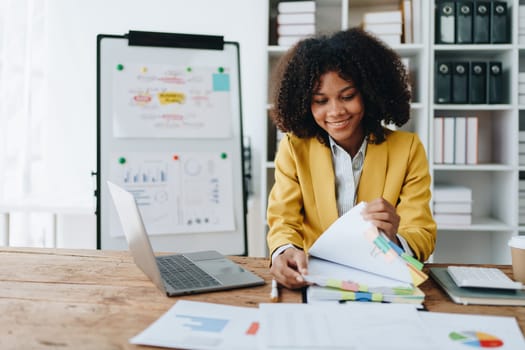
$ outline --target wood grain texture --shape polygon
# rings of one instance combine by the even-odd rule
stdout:
[[[138,334],[162,315],[180,298],[165,296],[157,289],[134,263],[128,252],[118,251],[75,250],[36,248],[0,248],[0,345],[1,349],[149,349],[129,344],[128,339]],[[256,307],[261,303],[269,302],[271,276],[268,267],[268,260],[263,258],[231,257],[235,261],[265,279],[267,283],[263,286],[180,297],[191,300],[249,307]],[[435,282],[429,279],[421,286],[426,295],[425,304],[429,311],[507,316],[515,316],[525,334],[525,307],[485,306],[465,306],[452,303]],[[281,302],[301,302],[301,292],[281,289]],[[497,265],[511,276],[511,267]]]

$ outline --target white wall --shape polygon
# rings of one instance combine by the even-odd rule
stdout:
[[[85,202],[91,199],[95,183],[90,174],[96,167],[96,43],[97,34],[124,34],[131,30],[218,35],[224,36],[225,40],[240,42],[241,75],[244,129],[245,135],[251,136],[253,149],[254,190],[259,191],[261,166],[260,153],[264,143],[265,104],[266,94],[263,82],[266,76],[267,0],[92,0],[88,1],[74,0],[48,0],[49,35],[47,63],[49,70],[49,131],[45,137],[44,145],[51,157],[47,163],[51,181],[50,186],[58,191],[62,197],[69,197],[73,201]],[[250,225],[251,242],[261,240],[262,226],[258,221],[261,212],[256,208],[254,221]],[[250,247],[254,255],[260,255],[260,248]]]

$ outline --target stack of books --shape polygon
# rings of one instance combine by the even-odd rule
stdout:
[[[519,215],[518,222],[519,220],[519,225],[525,225],[525,174],[522,172],[520,172],[519,183],[519,206],[518,204],[519,211]]]
[[[280,46],[289,46],[293,45],[298,41],[306,37],[314,35],[316,31],[316,21],[315,19],[316,5],[315,1],[282,1],[278,3],[277,26],[277,44]]]
[[[321,302],[360,301],[399,303],[422,305],[426,295],[417,287],[427,279],[427,275],[421,271],[423,264],[404,252],[401,248],[391,241],[378,229],[362,217],[361,213],[366,204],[361,202],[334,222],[317,240],[309,250],[308,275],[304,276],[305,280],[313,284],[306,290],[306,302],[311,303]]]
[[[403,31],[403,23],[401,10],[395,10],[393,11],[371,12],[364,13],[362,23],[362,28],[367,31],[373,34],[388,45],[396,45],[400,44]]]
[[[519,12],[518,17],[519,15],[518,22],[519,27],[518,30],[518,40],[519,44],[525,44],[525,5],[520,4],[519,7]]]
[[[450,185],[440,185],[436,184],[434,188],[433,199],[433,208],[434,218],[438,226],[441,225],[470,225],[472,222],[472,189],[464,186]]]
[[[518,96],[518,101],[520,105],[525,105],[525,72],[519,72],[518,77],[518,81],[519,85],[518,90],[519,95]]]
[[[478,164],[478,127],[479,122],[477,116],[435,116],[434,121],[434,164]]]

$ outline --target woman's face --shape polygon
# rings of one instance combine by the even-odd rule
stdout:
[[[364,106],[361,94],[355,87],[353,82],[344,80],[335,72],[328,72],[321,76],[318,90],[313,93],[311,107],[312,113],[317,124],[329,134],[337,144],[344,148],[352,157],[357,152],[364,138],[364,132],[361,124],[364,114]]]

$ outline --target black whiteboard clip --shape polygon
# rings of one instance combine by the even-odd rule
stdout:
[[[130,30],[126,36],[128,39],[128,45],[133,46],[163,47],[174,48],[204,49],[215,50],[224,50],[224,41],[223,36],[204,35],[196,34],[170,33],[135,31]]]

